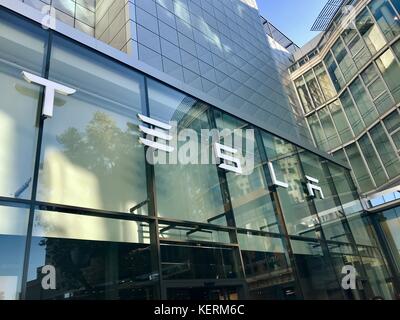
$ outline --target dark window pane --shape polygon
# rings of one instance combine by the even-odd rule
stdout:
[[[91,299],[117,299],[142,300],[155,298],[156,281],[158,277],[158,271],[152,268],[151,257],[149,225],[143,222],[128,221],[45,211],[36,211],[35,216],[35,221],[31,246],[27,290],[27,299]],[[54,290],[43,290],[41,282],[43,277],[42,271],[44,266],[51,266],[55,268],[56,281]]]
[[[239,267],[236,265],[238,261],[235,257],[235,253],[233,249],[201,247],[178,246],[162,244],[161,249],[162,273],[163,279],[169,280],[196,279],[233,279],[242,277],[242,273]]]
[[[28,226],[29,210],[28,208],[24,208],[0,206],[0,218],[2,222],[0,224],[0,300],[11,300],[20,299],[22,274],[23,268],[25,250],[26,236]]]

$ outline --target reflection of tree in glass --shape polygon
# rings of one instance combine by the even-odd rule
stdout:
[[[57,137],[57,142],[64,146],[63,154],[76,166],[86,169],[95,175],[99,188],[100,195],[98,195],[102,203],[102,209],[121,211],[127,211],[134,205],[146,200],[145,190],[144,153],[143,148],[137,141],[137,131],[133,123],[127,123],[127,127],[125,131],[120,128],[117,124],[110,116],[103,112],[95,112],[92,119],[87,125],[84,132],[79,132],[77,128],[71,127]]]

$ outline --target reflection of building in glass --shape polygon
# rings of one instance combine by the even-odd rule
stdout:
[[[398,136],[400,129],[399,97],[400,83],[400,9],[398,1],[388,0],[360,0],[356,1],[329,1],[312,28],[322,32],[302,48],[294,52],[295,61],[290,68],[291,77],[296,89],[309,128],[316,146],[329,153],[350,167],[359,191],[363,196],[365,205],[378,221],[389,219],[385,209],[395,208],[399,204],[400,176],[400,148]],[[386,250],[393,253],[388,259],[398,263],[397,249],[393,251],[392,247],[396,247],[396,242],[390,240],[397,231],[387,228],[377,228],[383,238],[387,238],[391,247]]]

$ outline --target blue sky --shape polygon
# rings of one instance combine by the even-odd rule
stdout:
[[[310,30],[315,20],[328,0],[256,0],[261,13],[265,17],[282,32],[298,45],[301,46],[318,34],[318,32],[311,32]]]

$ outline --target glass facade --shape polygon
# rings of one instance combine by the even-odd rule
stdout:
[[[400,73],[400,15],[398,1],[388,0],[371,0],[355,17],[354,22],[337,35],[331,47],[325,48],[326,54],[319,58],[323,61],[315,67],[304,70],[303,75],[293,80],[299,91],[300,98],[316,146],[349,164],[354,174],[358,188],[364,193],[372,193],[377,189],[383,189],[387,185],[394,185],[399,178],[400,165],[399,144],[399,131]],[[319,75],[326,74],[330,79],[324,80],[321,76],[317,77],[322,94],[316,90],[312,81],[308,80],[312,71]],[[328,97],[321,103],[320,96]],[[336,90],[331,89],[331,82]]]
[[[0,11],[0,78],[3,101],[8,102],[0,107],[0,133],[6,150],[0,153],[2,164],[0,191],[0,294],[7,299],[196,299],[370,299],[376,296],[395,298],[394,280],[368,216],[363,210],[348,169],[146,76],[41,27]],[[254,170],[241,175],[221,169],[217,163],[200,164],[193,139],[183,134],[190,132],[201,138],[201,150],[209,150],[210,159],[215,141],[225,143],[232,138],[223,129],[239,130],[246,133],[246,154],[239,154],[244,159],[254,159]],[[176,151],[167,154],[161,151],[152,153],[154,163],[147,162],[150,149],[139,143],[138,114],[143,114],[155,120],[173,124],[177,132]],[[40,86],[24,82],[20,71],[26,71],[78,90],[69,96],[55,95],[53,118],[40,117],[44,92]],[[343,133],[334,135],[335,124],[344,114],[338,115],[338,102],[333,102],[333,107],[318,115],[328,143],[337,144]],[[360,277],[356,290],[348,291],[341,286],[343,266],[354,266]],[[310,177],[318,181],[321,191],[313,195],[310,191]],[[392,163],[385,149],[377,149],[386,163]],[[370,139],[383,139],[379,127]],[[173,164],[176,153],[187,162]],[[206,129],[218,131],[217,135],[203,136]],[[272,173],[288,188],[276,184]],[[163,164],[163,156],[172,163]]]

